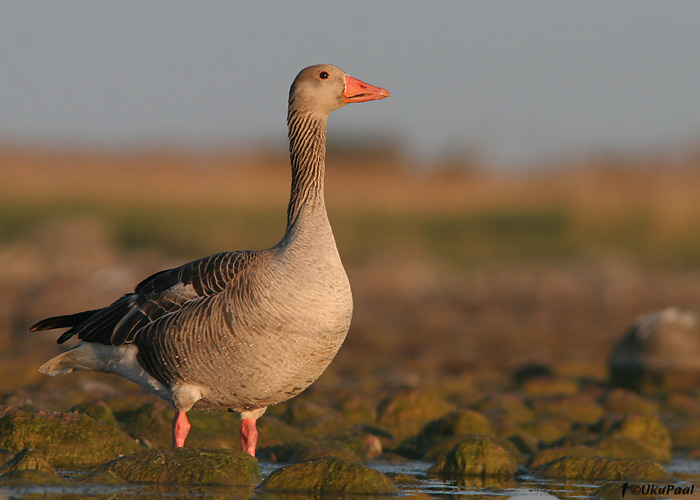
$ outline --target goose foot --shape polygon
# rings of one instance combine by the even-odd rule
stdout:
[[[177,411],[174,416],[172,429],[173,441],[173,448],[179,448],[183,447],[187,436],[191,426],[186,416],[186,412],[181,411]]]
[[[241,426],[240,433],[242,450],[255,458],[255,453],[258,434],[256,427],[256,418],[241,418]]]

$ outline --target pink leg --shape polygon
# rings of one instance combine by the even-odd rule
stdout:
[[[258,434],[256,427],[256,418],[243,418],[241,421],[241,428],[240,433],[242,450],[255,458],[255,453]]]
[[[191,426],[186,416],[186,412],[177,411],[174,416],[172,429],[173,441],[173,448],[179,448],[183,447],[187,436]]]

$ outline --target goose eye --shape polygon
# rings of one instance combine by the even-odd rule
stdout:
[[[324,71],[322,71],[319,75],[320,78],[323,79],[328,79],[330,76],[328,72]]]

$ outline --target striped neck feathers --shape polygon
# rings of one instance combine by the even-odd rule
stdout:
[[[312,208],[318,206],[324,207],[324,200],[323,196],[324,184],[326,142],[326,132],[327,116],[320,117],[311,113],[295,110],[290,108],[288,116],[289,141],[290,145],[290,157],[292,172],[292,182],[290,200],[287,215],[287,231],[294,225],[304,209]]]

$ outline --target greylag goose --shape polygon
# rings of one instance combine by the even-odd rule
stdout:
[[[256,421],[269,406],[288,400],[303,391],[319,377],[339,350],[349,328],[353,306],[349,282],[339,256],[324,203],[324,182],[327,116],[333,111],[349,103],[384,99],[390,92],[355,79],[333,65],[317,65],[304,68],[296,77],[289,92],[288,119],[292,181],[285,234],[277,245],[267,250],[224,252],[156,273],[138,284],[133,293],[128,293],[104,308],[44,319],[31,327],[30,331],[70,328],[58,338],[59,345],[77,334],[80,344],[43,364],[38,370],[49,375],[66,374],[78,369],[114,373],[131,380],[175,407],[172,431],[174,447],[183,447],[190,427],[186,414],[191,408],[240,412],[242,450],[254,456],[257,439]]]

